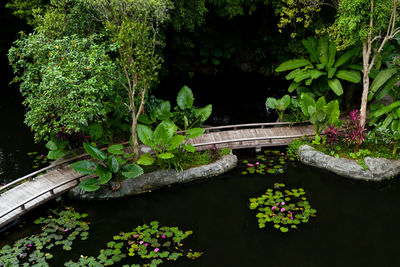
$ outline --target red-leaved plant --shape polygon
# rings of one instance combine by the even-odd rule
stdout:
[[[335,146],[339,139],[339,130],[340,129],[336,128],[332,123],[328,129],[324,130],[324,132],[326,135],[326,141],[331,147],[332,148]]]
[[[355,144],[356,146],[356,150],[358,150],[358,146],[362,144],[364,141],[366,137],[365,130],[360,124],[360,117],[361,117],[358,110],[354,110],[350,112],[350,119],[347,125],[346,130],[345,140],[350,144]]]

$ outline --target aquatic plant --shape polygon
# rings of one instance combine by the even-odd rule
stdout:
[[[165,260],[176,261],[181,255],[191,259],[195,259],[201,256],[202,252],[194,252],[190,248],[188,252],[182,249],[182,241],[192,234],[192,231],[182,231],[175,227],[160,226],[158,221],[152,221],[149,225],[145,224],[137,227],[132,231],[127,233],[121,233],[113,237],[113,241],[107,242],[107,248],[100,250],[100,254],[96,257],[81,256],[78,262],[68,261],[65,266],[104,266],[112,265],[128,257],[133,257],[139,264],[128,265],[128,264],[122,266],[156,266],[160,264]]]
[[[53,211],[54,215],[46,218],[41,217],[33,222],[42,225],[42,232],[38,234],[18,240],[12,246],[8,245],[4,246],[0,251],[0,266],[49,266],[46,261],[54,257],[49,251],[59,245],[64,250],[69,251],[72,247],[73,241],[78,238],[81,240],[87,240],[89,233],[87,232],[89,228],[88,223],[82,220],[83,218],[87,217],[87,214],[80,214],[72,209],[68,209],[59,213]]]
[[[315,216],[316,210],[311,208],[311,207],[305,196],[305,192],[303,188],[284,190],[285,186],[284,184],[276,183],[274,185],[274,189],[269,189],[262,196],[255,198],[250,198],[250,209],[253,210],[257,209],[259,211],[256,216],[258,219],[259,228],[264,228],[267,222],[273,224],[275,228],[280,230],[282,232],[286,232],[290,229],[297,229],[297,225],[308,222],[311,216]]]
[[[285,154],[277,150],[266,150],[263,155],[257,156],[256,161],[252,162],[245,160],[243,162],[246,166],[246,170],[242,172],[243,175],[252,174],[256,173],[264,175],[267,173],[272,174],[277,174],[284,173],[283,167],[286,163],[286,159]]]

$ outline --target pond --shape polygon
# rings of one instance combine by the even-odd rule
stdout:
[[[384,183],[371,183],[350,180],[318,169],[305,166],[295,162],[289,164],[284,174],[276,175],[241,175],[241,167],[218,177],[194,183],[175,186],[150,193],[117,200],[103,201],[77,201],[64,198],[64,205],[74,207],[76,211],[89,214],[90,228],[90,238],[86,241],[76,241],[68,254],[62,251],[54,252],[55,258],[50,262],[50,266],[62,266],[64,261],[70,259],[77,260],[80,255],[97,256],[100,249],[105,248],[107,242],[111,241],[113,236],[123,231],[131,231],[137,226],[156,220],[163,225],[176,226],[183,230],[193,230],[193,234],[184,241],[185,247],[204,252],[201,257],[195,260],[180,259],[172,264],[176,266],[397,266],[400,235],[398,208],[400,204],[400,181],[395,179]],[[249,210],[249,198],[260,196],[277,182],[286,184],[287,188],[304,188],[311,206],[317,210],[317,216],[305,224],[301,224],[298,229],[282,233],[270,225],[259,230],[255,211]],[[1,237],[0,246],[38,230],[37,226],[32,225],[31,221],[39,216],[45,216],[47,206],[39,210],[25,218],[26,222],[22,228]],[[60,204],[52,203],[53,208]]]

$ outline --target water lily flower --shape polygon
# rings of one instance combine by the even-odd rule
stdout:
[[[253,167],[255,165],[251,164],[248,164],[249,167]]]
[[[62,230],[65,232],[66,232],[69,230],[67,229]]]
[[[159,250],[159,248],[155,248],[154,251],[154,252],[158,252]]]
[[[138,234],[135,234],[134,236],[135,238],[138,237]]]
[[[4,186],[8,183],[2,182],[4,183],[1,183],[2,186]]]
[[[141,240],[139,243],[139,244],[143,244],[145,242]]]
[[[148,245],[148,243],[145,243],[145,247],[149,246]]]
[[[278,207],[274,206],[271,208],[273,210],[277,208]]]
[[[284,153],[281,153],[281,155],[284,155]]]
[[[259,165],[259,162],[256,162],[256,165]]]
[[[293,217],[291,217],[289,218],[293,220]]]
[[[44,157],[43,153],[42,155],[41,153],[40,157]]]
[[[285,210],[285,208],[283,208],[282,207],[281,212],[284,212]]]
[[[26,245],[29,247],[30,247],[33,245],[31,244]]]
[[[19,254],[19,257],[23,257],[23,254]]]
[[[165,235],[161,235],[162,238],[166,238],[166,236]]]
[[[130,241],[129,244],[130,245],[131,245],[135,242]]]
[[[285,202],[280,203],[283,205],[285,205]]]

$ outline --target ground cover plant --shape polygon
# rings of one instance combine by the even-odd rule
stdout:
[[[258,211],[257,215],[259,227],[264,228],[267,223],[273,224],[274,228],[278,229],[282,232],[287,232],[291,229],[297,229],[299,224],[308,222],[311,217],[315,216],[317,211],[311,207],[305,196],[305,192],[303,188],[293,189],[285,189],[285,184],[279,183],[275,183],[273,189],[267,189],[266,193],[259,197],[254,198],[250,198],[250,209]]]

